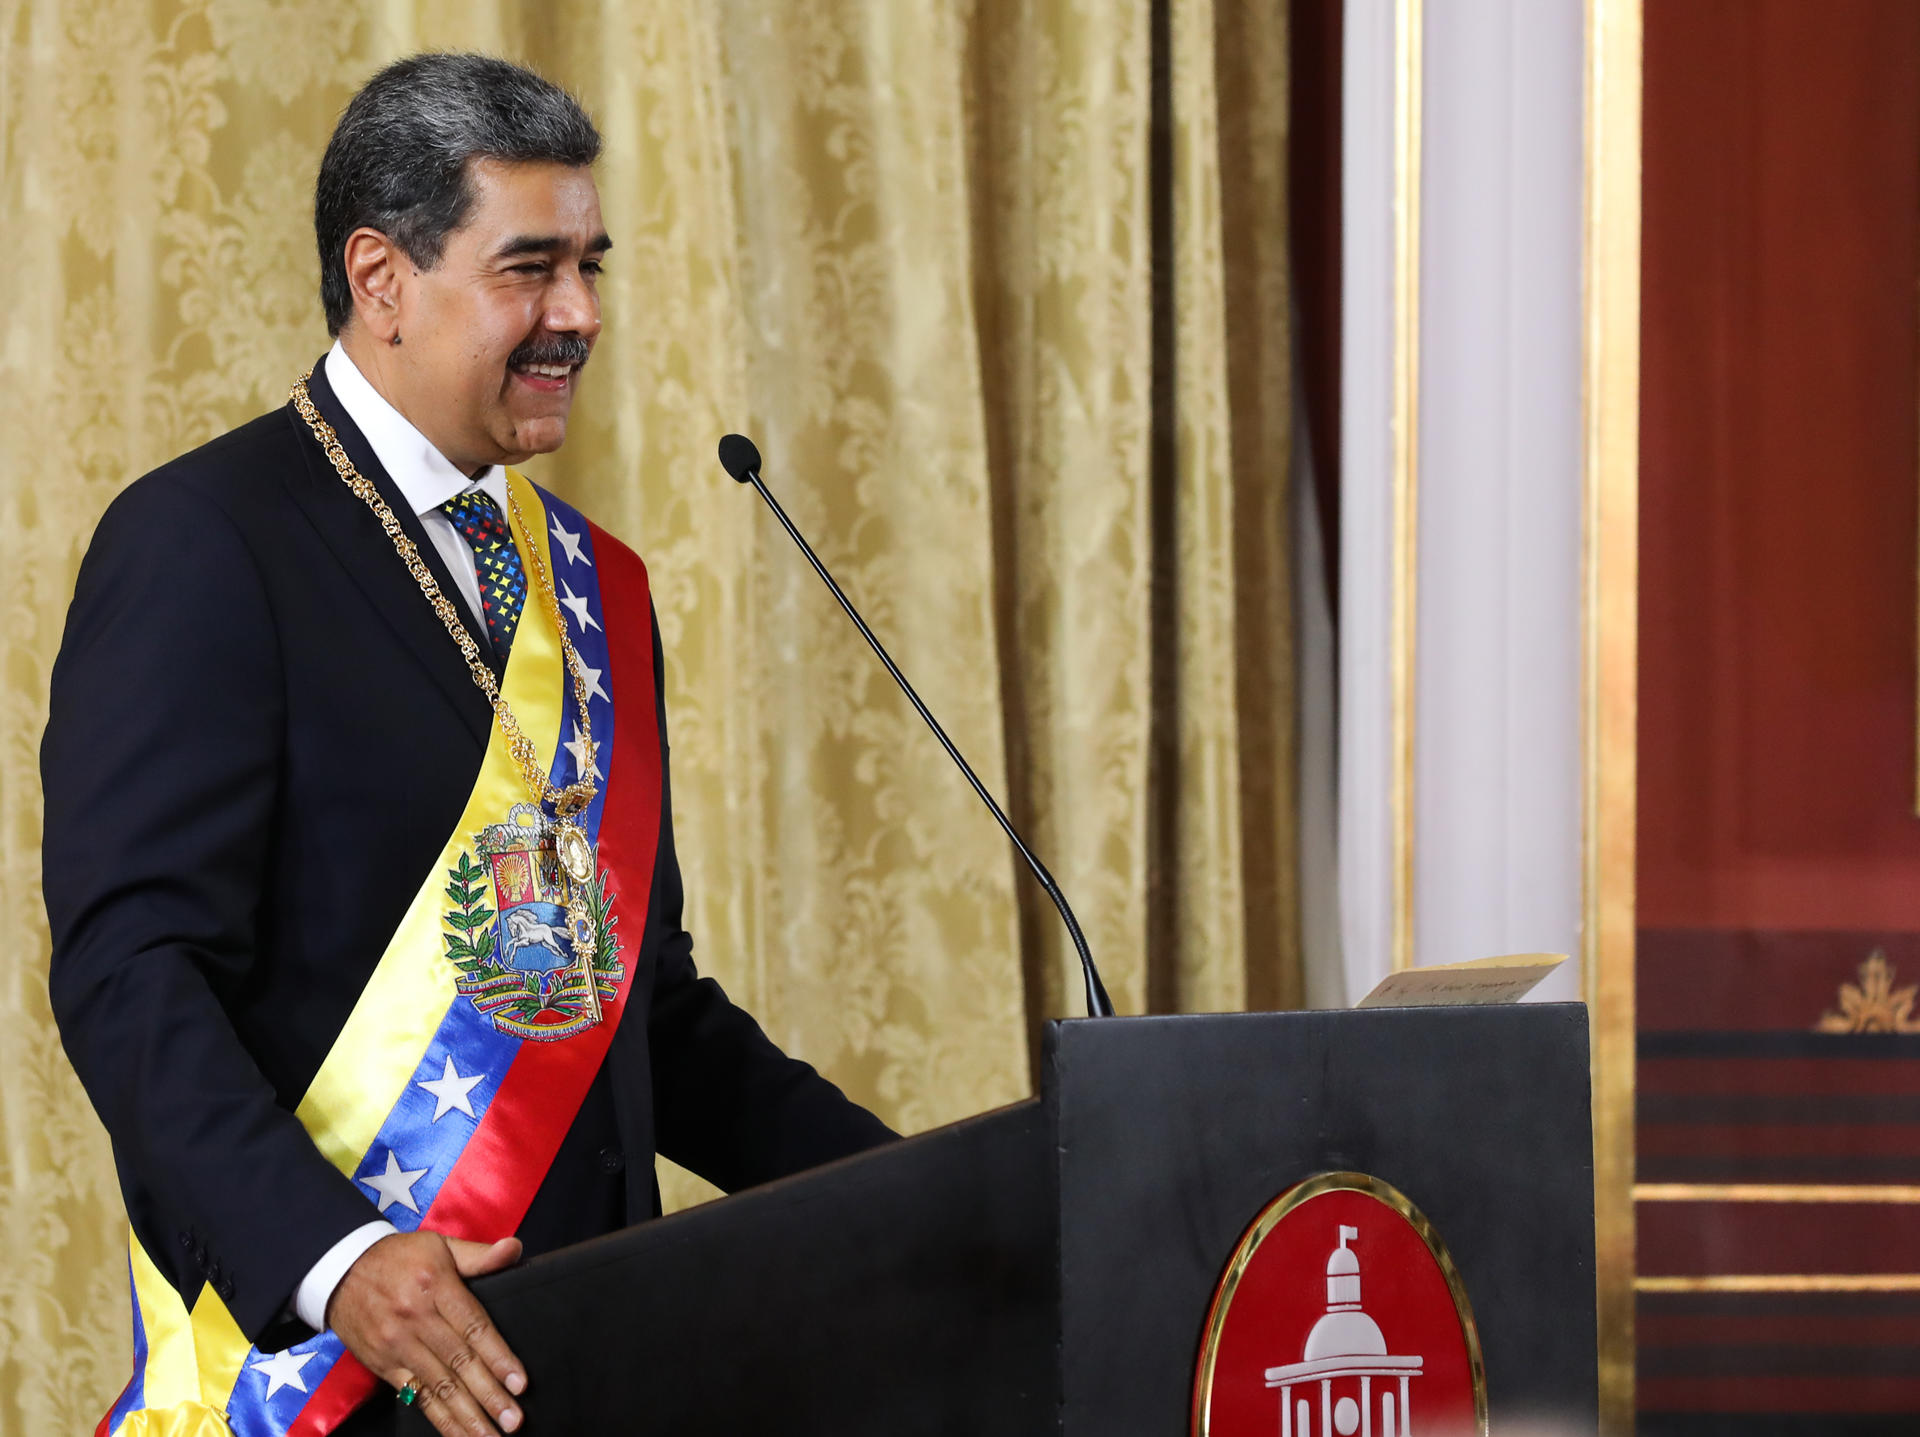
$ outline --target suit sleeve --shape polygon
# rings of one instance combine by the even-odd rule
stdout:
[[[323,1158],[242,1046],[221,1000],[245,987],[262,958],[255,947],[282,763],[284,701],[276,633],[262,576],[238,529],[213,501],[164,472],[135,483],[107,511],[83,562],[54,674],[42,760],[45,812],[43,883],[52,937],[50,996],[65,1048],[112,1140],[134,1224],[190,1304],[204,1278],[251,1340],[267,1331],[315,1260],[374,1214],[367,1199]]]
[[[662,1154],[730,1193],[886,1143],[897,1135],[806,1063],[783,1054],[747,1012],[732,1003],[716,981],[698,975],[683,920],[684,895],[673,844],[663,696],[659,716],[662,745],[662,825],[649,920],[662,928],[648,1030],[654,1092],[657,1147]],[[664,694],[664,669],[657,623],[654,630],[654,668]]]

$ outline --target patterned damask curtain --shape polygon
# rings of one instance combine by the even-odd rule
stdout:
[[[584,0],[566,7],[495,0],[0,0],[0,246],[6,257],[0,448],[0,900],[11,919],[0,984],[0,1430],[49,1433],[89,1428],[127,1376],[123,1217],[104,1138],[62,1055],[46,1009],[36,761],[50,667],[79,556],[106,501],[135,475],[266,408],[325,347],[310,230],[311,180],[330,125],[355,85],[383,60],[423,47],[478,48],[530,61],[584,96],[608,136],[599,179],[615,249],[604,290],[609,318],[566,451],[529,468],[634,544],[651,565],[668,655],[677,827],[700,959],[774,1034],[901,1127],[918,1130],[1025,1094],[1037,1022],[1079,1009],[1077,970],[1044,897],[770,519],[716,467],[714,441],[730,428],[756,436],[777,490],[1073,898],[1122,1011],[1228,1009],[1299,1001],[1294,855],[1284,156],[1284,0],[959,0],[913,5],[854,0]]]

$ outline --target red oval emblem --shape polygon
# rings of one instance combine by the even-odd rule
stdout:
[[[1222,1276],[1209,1312],[1194,1387],[1192,1431],[1196,1437],[1454,1437],[1487,1432],[1485,1381],[1479,1344],[1466,1291],[1442,1242],[1422,1214],[1395,1188],[1368,1174],[1345,1172],[1319,1176],[1289,1189],[1266,1207],[1243,1236]]]

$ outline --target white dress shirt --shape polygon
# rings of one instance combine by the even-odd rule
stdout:
[[[473,636],[484,646],[489,641],[482,613],[479,586],[471,549],[440,505],[474,488],[489,493],[504,515],[507,510],[506,473],[501,466],[490,466],[471,479],[460,471],[367,381],[337,341],[325,359],[326,377],[340,403],[366,439],[383,468],[420,521],[458,588],[469,618],[478,624]],[[301,1321],[317,1331],[324,1328],[327,1305],[336,1286],[356,1260],[377,1241],[398,1231],[391,1223],[378,1218],[354,1230],[333,1246],[308,1273],[295,1292],[294,1309]]]
[[[505,516],[508,506],[506,470],[492,465],[469,479],[367,381],[337,341],[325,359],[327,379],[343,408],[367,440],[377,459],[420,521],[458,587],[469,617],[480,622],[475,637],[484,647],[489,641],[482,614],[479,586],[471,547],[439,506],[472,489],[486,492]]]

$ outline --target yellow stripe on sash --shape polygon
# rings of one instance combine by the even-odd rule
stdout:
[[[129,1252],[134,1292],[148,1344],[141,1403],[117,1428],[118,1437],[231,1437],[225,1413],[244,1358],[250,1346],[217,1296],[205,1287],[190,1316],[181,1297],[152,1262],[138,1241],[130,1236]]]
[[[191,1320],[182,1299],[129,1232],[129,1249],[134,1291],[147,1341],[143,1405],[148,1408],[164,1408],[200,1399],[202,1393]]]
[[[130,1412],[117,1431],[117,1437],[232,1437],[232,1430],[220,1412],[203,1404],[196,1404],[168,1409],[141,1409]]]
[[[456,830],[430,870],[350,1016],[297,1109],[297,1115],[326,1158],[349,1177],[360,1164],[414,1072],[455,997],[456,968],[446,959],[442,940],[445,871],[456,864],[482,826],[504,821],[511,807],[532,798],[496,724],[492,731],[478,778]],[[515,635],[502,688],[505,699],[537,753],[552,755],[560,734],[563,671],[558,637],[543,601],[530,582],[524,615]],[[545,543],[545,510],[533,485],[510,469],[507,483],[533,528],[531,535],[514,524],[514,537],[525,564],[532,545]]]
[[[210,1285],[204,1286],[192,1309],[192,1328],[202,1396],[224,1412],[229,1406],[242,1364],[252,1345],[241,1331],[223,1302]]]

